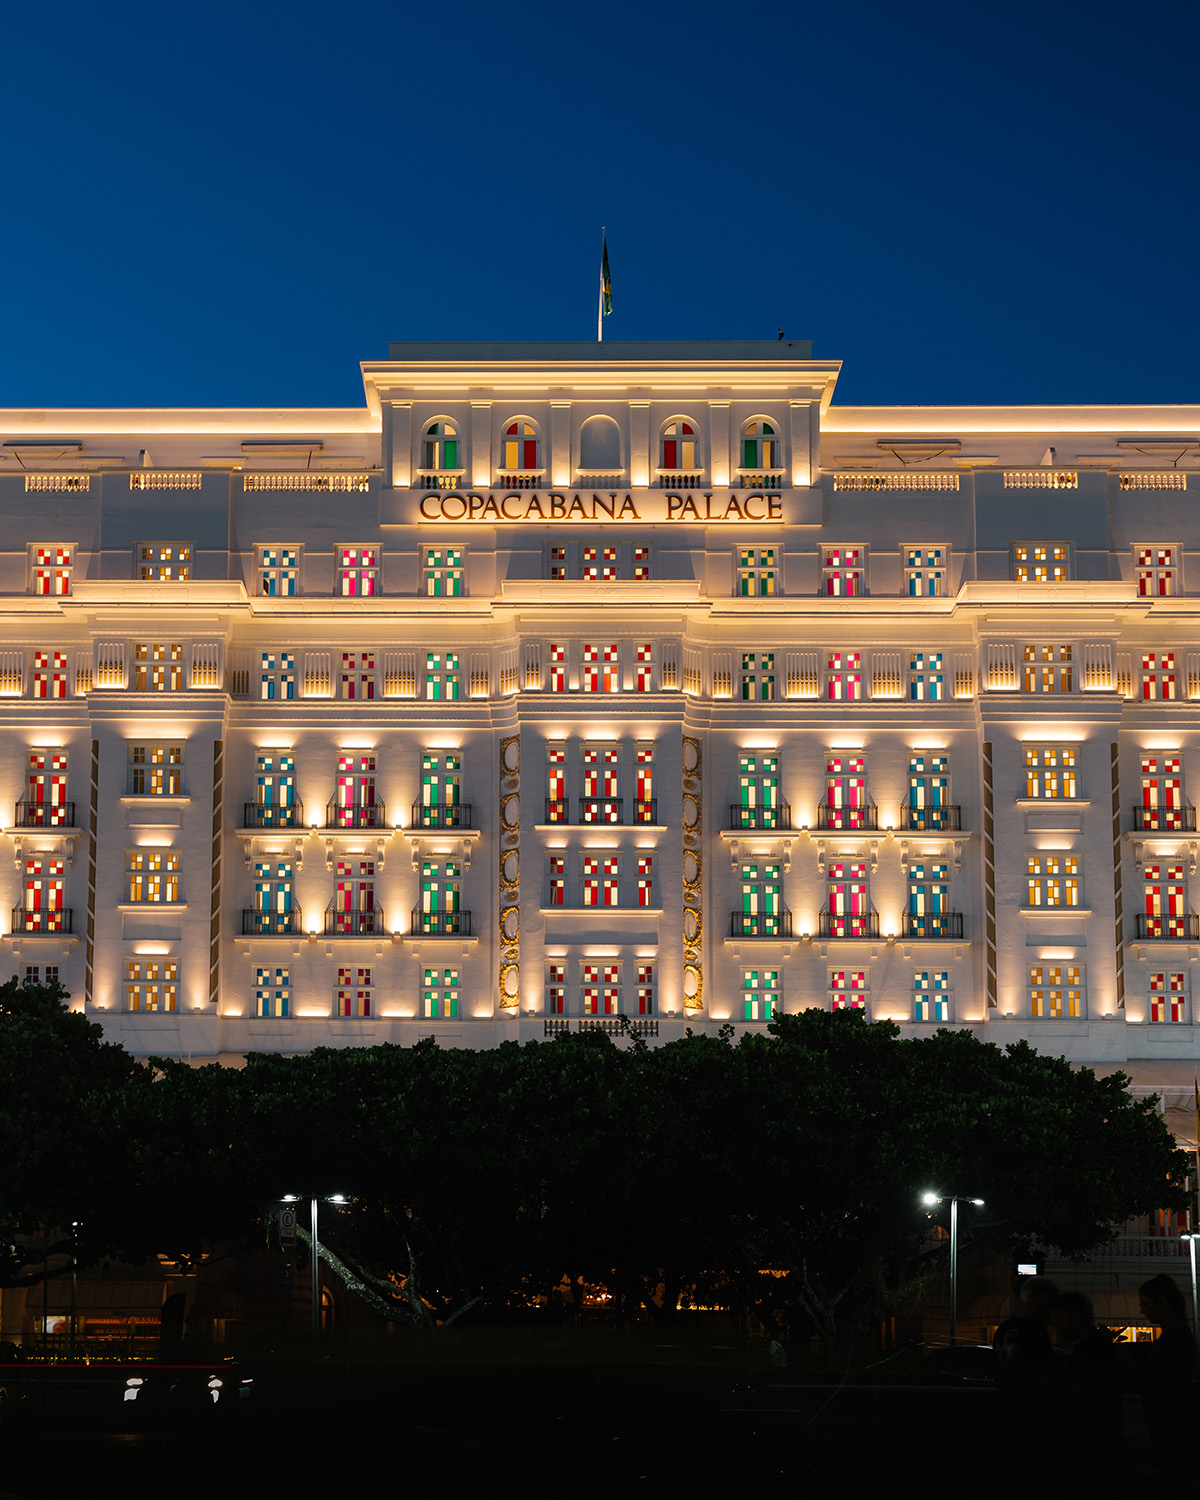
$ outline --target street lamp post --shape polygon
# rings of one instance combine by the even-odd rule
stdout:
[[[946,1201],[950,1202],[950,1280],[949,1343],[952,1348],[956,1345],[956,1316],[958,1205],[960,1201],[972,1203],[977,1206],[983,1206],[984,1200],[963,1195],[939,1195],[933,1192],[923,1193],[922,1202],[929,1208]]]
[[[315,1362],[319,1357],[320,1314],[319,1277],[318,1197],[310,1194],[310,1232],[311,1236],[310,1253],[311,1289],[311,1339],[312,1357]],[[326,1201],[343,1205],[347,1200],[343,1194],[329,1195]],[[303,1195],[284,1194],[281,1201],[288,1203],[301,1202]]]

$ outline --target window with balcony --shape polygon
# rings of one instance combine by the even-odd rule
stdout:
[[[944,654],[940,652],[911,650],[908,654],[908,696],[910,701],[944,701],[946,697]]]
[[[27,752],[26,767],[26,798],[17,808],[17,827],[73,827],[75,822],[74,804],[67,801],[68,751],[56,749],[32,749]]]
[[[139,579],[160,582],[190,580],[192,565],[193,544],[182,543],[141,542],[135,545],[135,565]]]
[[[584,642],[581,650],[583,690],[590,693],[619,693],[621,686],[620,649],[617,643],[596,643]]]
[[[253,1015],[257,1018],[276,1018],[285,1019],[290,1016],[291,987],[290,982],[290,967],[286,966],[256,967],[253,997]]]
[[[299,579],[301,547],[297,544],[261,546],[257,549],[258,557],[257,575],[260,595],[271,597],[295,597],[299,592]]]
[[[1180,592],[1180,548],[1151,544],[1134,547],[1133,552],[1135,574],[1139,597],[1170,597]]]
[[[949,549],[945,547],[911,546],[902,547],[904,582],[904,593],[910,597],[937,597],[945,594],[948,586],[949,562]]]
[[[697,472],[702,468],[698,438],[697,425],[689,419],[681,418],[666,423],[662,428],[660,442],[660,469],[668,474],[677,475]]]
[[[1079,856],[1065,852],[1043,852],[1027,856],[1026,906],[1032,909],[1055,910],[1081,907],[1081,860]]]
[[[743,701],[774,701],[776,696],[775,653],[751,652],[741,654],[740,692]]]
[[[461,899],[462,863],[452,859],[428,859],[421,863],[421,906],[419,912],[414,913],[414,932],[428,936],[449,936],[470,935],[470,914],[462,910]]]
[[[166,1013],[177,1011],[178,961],[169,959],[139,959],[126,961],[126,1007],[129,1012]]]
[[[634,822],[642,824],[657,824],[657,806],[655,794],[654,771],[655,747],[653,741],[638,741],[635,747],[635,789]]]
[[[865,546],[839,546],[821,548],[821,594],[833,597],[857,597],[866,593],[866,550]]]
[[[1175,652],[1148,652],[1141,655],[1141,698],[1146,701],[1172,701],[1178,698],[1178,688]]]
[[[624,822],[623,803],[620,792],[621,751],[617,745],[586,744],[582,751],[582,794],[579,822],[620,824]]]
[[[267,858],[255,861],[254,870],[253,908],[243,928],[259,934],[288,934],[299,932],[298,911],[294,906],[293,891],[294,875],[292,861],[275,858]]]
[[[341,699],[348,701],[365,701],[374,700],[376,696],[376,653],[372,651],[349,651],[341,654]]]
[[[779,760],[776,754],[756,752],[744,752],[739,755],[739,803],[731,809],[731,826],[735,829],[771,829],[788,826],[780,796]]]
[[[295,653],[273,650],[260,652],[260,699],[272,701],[293,701],[296,696],[296,682]]]
[[[421,801],[414,809],[413,823],[419,828],[457,828],[470,826],[470,808],[463,805],[461,798],[462,759],[459,751],[431,751],[423,752],[421,763]]]
[[[828,990],[831,1010],[852,1009],[864,1010],[869,993],[869,970],[839,969],[828,970]]]
[[[374,752],[344,751],[339,754],[335,799],[329,811],[332,815],[327,820],[327,826],[346,828],[382,828],[385,808],[376,795],[376,757]]]
[[[909,863],[908,872],[908,905],[905,924],[905,936],[913,938],[941,939],[961,938],[961,915],[950,911],[949,866],[944,863],[923,859]]]
[[[126,879],[125,900],[132,904],[171,904],[179,902],[179,880],[180,856],[176,851],[142,848],[126,852]]]
[[[1026,643],[1023,648],[1023,670],[1022,689],[1027,693],[1057,694],[1073,692],[1075,687],[1073,646],[1069,644],[1038,644]]]
[[[844,651],[828,651],[826,655],[826,696],[829,701],[860,701],[864,698],[863,685],[862,657],[860,652]]]
[[[65,907],[64,860],[39,856],[23,860],[23,905],[12,914],[14,931],[36,934],[70,932],[72,927],[70,912]]]
[[[616,907],[620,905],[620,889],[621,883],[620,856],[616,854],[584,854],[581,858],[581,903],[585,908]]]
[[[774,423],[763,419],[752,419],[743,425],[741,433],[741,451],[739,472],[744,476],[765,479],[769,477],[777,482],[779,478],[778,472],[782,464],[782,449],[778,431]]]
[[[341,545],[335,549],[335,562],[336,594],[341,597],[371,597],[379,593],[379,549],[373,546],[359,545]]]
[[[447,471],[459,472],[462,468],[461,441],[454,422],[440,420],[431,423],[425,428],[422,439],[421,468],[432,472]]]
[[[458,967],[430,966],[422,969],[421,1011],[422,1017],[434,1019],[457,1019],[459,1014],[460,988],[460,976]]]
[[[422,561],[422,592],[429,597],[461,597],[465,595],[465,570],[466,548],[459,546],[424,547]]]
[[[32,653],[33,667],[31,679],[31,693],[34,698],[45,700],[66,698],[68,688],[67,653],[53,650],[36,650]]]
[[[544,998],[544,1011],[547,1016],[564,1016],[567,1012],[567,965],[563,962],[552,962],[545,965]]]
[[[68,597],[72,591],[72,581],[75,563],[75,544],[34,544],[30,549],[30,591],[34,596],[49,597]]]
[[[142,742],[129,742],[127,749],[128,760],[127,788],[130,796],[183,796],[184,745],[180,743]]]
[[[526,419],[514,419],[505,426],[503,437],[504,471],[510,474],[533,472],[541,474],[540,436],[536,424]]]
[[[1186,803],[1183,790],[1182,757],[1179,752],[1168,752],[1140,756],[1141,802],[1134,810],[1135,830],[1165,832],[1190,831],[1195,828],[1195,810]]]
[[[1012,551],[1013,580],[1025,583],[1056,583],[1068,581],[1073,575],[1071,545],[1065,542],[1055,543],[1022,542],[1013,544]]]
[[[373,1015],[374,971],[372,967],[348,967],[339,966],[336,971],[335,996],[335,1014],[340,1017],[359,1018],[368,1018]]]
[[[1060,964],[1037,964],[1028,966],[1028,987],[1031,1016],[1037,1019],[1079,1019],[1083,1016],[1085,971],[1082,965]]]
[[[302,826],[302,812],[296,799],[295,759],[293,752],[282,750],[264,750],[256,752],[255,769],[254,802],[245,808],[247,816],[245,827],[288,828]]]
[[[773,1021],[780,1010],[782,1000],[781,983],[781,970],[774,968],[754,968],[741,970],[742,1019],[748,1021]]]
[[[923,751],[910,753],[908,768],[908,798],[902,813],[902,827],[918,831],[935,832],[956,830],[960,825],[959,809],[952,805],[948,756],[943,752]]]
[[[790,914],[784,912],[781,891],[781,865],[775,861],[766,862],[758,860],[740,863],[741,909],[733,914],[732,937],[773,937],[790,936]]]
[[[852,860],[846,861],[839,860],[827,865],[827,906],[823,918],[824,935],[833,938],[852,938],[873,937],[878,935],[878,923],[870,904],[869,866],[866,862]]]
[[[151,692],[182,691],[184,687],[183,643],[160,643],[134,642],[133,647],[134,675],[134,691]]]
[[[818,826],[827,829],[872,830],[877,827],[877,811],[868,794],[865,758],[861,753],[836,751],[828,754],[826,760],[826,797],[819,810]]]
[[[616,962],[584,962],[581,966],[581,987],[582,1009],[584,1016],[620,1015],[622,1011],[621,981],[622,965]]]
[[[1056,746],[1043,746],[1025,745],[1026,778],[1025,795],[1029,799],[1060,800],[1071,800],[1079,797],[1077,778],[1078,747],[1074,745]]]
[[[773,597],[782,592],[781,584],[780,551],[775,547],[740,546],[735,548],[736,582],[736,594],[741,597]]]
[[[1143,912],[1138,921],[1138,938],[1185,940],[1196,937],[1197,919],[1187,912],[1185,867],[1182,863],[1157,861],[1143,865]]]
[[[1188,1018],[1188,975],[1186,971],[1151,971],[1148,981],[1148,1000],[1149,1018],[1152,1023],[1185,1023]]]
[[[914,1020],[920,1022],[950,1022],[950,971],[918,970],[913,973],[913,1010]]]
[[[326,912],[325,935],[353,936],[376,935],[382,932],[382,912],[377,911],[375,901],[375,861],[352,857],[348,857],[335,861],[336,880],[334,900]]]

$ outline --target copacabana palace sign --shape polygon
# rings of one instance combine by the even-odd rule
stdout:
[[[725,493],[709,492],[678,493],[668,490],[630,490],[604,493],[520,492],[427,492],[421,500],[419,509],[422,522],[496,524],[553,522],[593,524],[603,522],[645,524],[783,522],[782,493],[745,491]]]

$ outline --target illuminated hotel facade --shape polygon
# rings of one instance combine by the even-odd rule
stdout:
[[[1196,518],[1200,408],[851,408],[832,402],[839,366],[799,343],[392,345],[388,361],[364,363],[365,405],[347,410],[8,411],[0,414],[5,541],[0,558],[0,784],[11,863],[1,897],[12,973],[58,980],[132,1052],[208,1058],[419,1038],[472,1047],[625,1021],[653,1041],[725,1023],[762,1028],[775,1010],[853,1005],[914,1031],[949,1024],[1129,1071],[1159,1086],[1190,1081],[1196,1044],[1197,842],[1191,780],[1200,775],[1200,523]]]

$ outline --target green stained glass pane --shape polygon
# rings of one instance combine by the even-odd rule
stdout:
[[[743,467],[750,469],[757,467],[757,444],[754,439],[748,438],[743,440]]]

